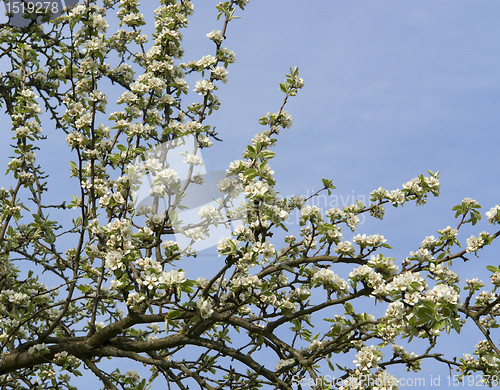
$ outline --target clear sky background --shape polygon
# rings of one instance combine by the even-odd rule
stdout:
[[[388,208],[384,221],[367,219],[355,233],[383,233],[394,250],[384,252],[400,261],[419,246],[422,239],[449,225],[457,227],[451,208],[465,197],[475,198],[483,207],[482,214],[500,202],[500,156],[498,152],[500,108],[500,3],[495,0],[421,0],[417,1],[399,0],[252,0],[244,12],[237,11],[243,18],[230,23],[224,45],[236,52],[236,63],[229,67],[229,83],[220,85],[218,93],[223,107],[206,122],[215,126],[224,142],[202,152],[208,170],[225,170],[231,160],[238,159],[253,136],[264,129],[257,121],[267,111],[277,112],[284,96],[277,88],[291,66],[298,66],[306,86],[286,107],[294,119],[293,128],[281,132],[271,165],[278,181],[277,188],[283,196],[310,195],[321,187],[321,177],[332,179],[338,190],[328,204],[312,203],[325,208],[353,204],[353,198],[368,199],[370,191],[382,186],[389,190],[399,188],[402,184],[428,170],[441,171],[442,193],[439,198],[430,198],[426,206],[407,205],[401,209]],[[203,55],[212,54],[214,45],[205,35],[214,29],[221,29],[222,23],[216,20],[215,0],[195,0],[195,14],[189,27],[184,33],[185,61],[200,59]],[[483,268],[487,265],[500,263],[497,242],[466,263],[453,263],[464,284],[466,278],[479,277],[486,281],[490,273]],[[442,337],[439,352],[448,351],[447,357],[472,352],[477,341],[483,339],[472,327],[459,336]],[[441,375],[441,388],[457,388],[446,385],[447,367],[428,362],[423,364],[423,371],[412,376],[430,379],[430,375]],[[466,229],[457,236],[465,244],[466,238],[483,230],[495,231],[484,219],[473,229]],[[69,173],[69,166],[52,176],[62,198]],[[40,157],[53,166],[61,166],[59,154],[40,152]],[[8,162],[6,143],[0,145],[2,167]],[[145,14],[151,13],[156,1],[148,1],[143,8]],[[64,136],[61,132],[54,144],[65,145]],[[44,133],[51,133],[50,123],[44,122]],[[8,179],[0,179],[0,186],[8,186]],[[389,370],[404,377],[404,370]],[[200,99],[194,92],[188,99]],[[210,261],[206,256],[198,261]],[[494,339],[499,340],[497,329]]]

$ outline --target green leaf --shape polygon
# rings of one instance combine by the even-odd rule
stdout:
[[[499,272],[499,268],[498,268],[494,266],[488,265],[490,266],[486,266],[486,269],[490,271],[496,273],[494,272]]]
[[[255,169],[251,168],[253,169],[247,169],[244,174],[246,179],[248,180],[252,180],[254,178],[258,175],[258,173]]]
[[[456,319],[452,318],[450,320],[453,327],[455,331],[459,334],[460,334],[461,328],[459,323]]]
[[[169,215],[168,217],[172,224],[174,224],[178,219],[178,215],[177,211],[173,210]]]
[[[314,328],[314,326],[311,322],[309,318],[306,316],[304,319],[304,320],[310,327]]]
[[[322,182],[324,186],[328,191],[328,194],[331,195],[331,189],[335,189],[336,187],[332,184],[332,180],[327,180],[329,179],[322,178]]]
[[[437,312],[435,303],[432,302],[428,300],[424,300],[422,305],[432,311],[431,312],[435,314]]]
[[[256,152],[254,148],[250,145],[248,145],[247,148],[248,153],[250,157],[255,158]]]
[[[267,159],[267,160],[271,159],[275,157],[275,153],[271,151],[267,150],[260,152],[259,155],[261,158],[262,159]]]
[[[344,306],[346,314],[350,314],[349,315],[354,313],[353,305],[348,302],[347,302],[343,304],[345,305]]]
[[[176,310],[172,310],[168,312],[167,317],[169,319],[174,319],[178,317],[181,313],[180,311]]]

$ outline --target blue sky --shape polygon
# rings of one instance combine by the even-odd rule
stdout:
[[[383,233],[394,248],[389,255],[400,260],[416,249],[423,238],[449,225],[456,226],[451,209],[465,197],[475,198],[483,207],[483,213],[500,201],[499,145],[500,93],[500,3],[496,1],[392,0],[367,1],[317,0],[252,0],[239,19],[229,25],[225,45],[236,53],[236,63],[229,67],[229,83],[220,86],[218,93],[223,107],[206,122],[215,126],[224,142],[202,152],[208,170],[225,170],[231,160],[238,159],[253,136],[264,129],[257,122],[262,114],[279,109],[283,96],[277,87],[291,66],[298,66],[306,86],[286,107],[294,119],[293,128],[281,132],[271,165],[278,181],[277,189],[285,196],[310,194],[321,187],[321,177],[333,179],[338,197],[352,204],[352,197],[368,198],[370,191],[382,186],[391,191],[428,169],[441,171],[442,193],[439,198],[431,198],[426,206],[420,208],[408,203],[403,209],[388,210],[384,221],[366,221],[357,231],[362,234]],[[213,45],[204,34],[222,26],[215,18],[217,0],[194,0],[196,12],[188,29],[184,33],[185,61],[196,60],[207,54],[213,54]],[[468,262],[455,264],[463,280],[474,277],[487,278],[486,265],[499,263],[495,250],[498,242]],[[448,347],[450,353],[472,352],[474,344],[481,339],[476,331],[471,331],[441,340],[441,351]],[[426,364],[418,377],[441,376],[441,387],[446,388],[447,367]],[[474,228],[460,233],[461,242],[482,230],[495,231],[484,221]],[[65,171],[52,177],[62,186],[68,175]],[[8,161],[3,143],[0,147],[2,166]],[[40,154],[53,166],[57,162],[52,155]],[[148,2],[143,13],[151,11],[155,2]]]

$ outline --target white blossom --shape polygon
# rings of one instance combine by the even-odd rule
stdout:
[[[314,273],[312,277],[312,283],[319,283],[323,285],[328,288],[332,288],[333,290],[345,293],[349,292],[348,291],[348,285],[346,281],[329,269],[325,268],[322,268]]]
[[[492,207],[489,211],[485,213],[487,220],[489,224],[494,224],[498,222],[500,222],[500,205],[495,205],[497,206]]]
[[[36,356],[40,356],[42,355],[50,352],[48,347],[43,343],[39,344],[36,344],[32,346],[28,349],[28,353],[33,355]]]
[[[226,83],[228,80],[228,76],[227,78],[228,70],[223,67],[217,67],[211,71],[214,78],[223,82],[224,83]]]
[[[182,284],[186,279],[184,278],[185,274],[185,271],[172,270],[168,272],[162,272],[162,273],[158,279],[159,283],[163,283],[168,285],[177,284]]]
[[[216,63],[217,59],[214,57],[210,55],[208,55],[203,57],[198,61],[197,61],[196,65],[203,68],[207,68]]]
[[[203,161],[201,157],[196,155],[190,154],[189,154],[182,160],[186,163],[190,165],[197,166],[203,166]]]
[[[264,182],[260,181],[257,182],[249,185],[245,187],[245,193],[254,196],[261,196],[267,193],[270,189],[268,184]]]
[[[450,286],[443,284],[437,284],[431,291],[427,292],[426,297],[430,300],[434,302],[440,302],[447,303],[455,305],[459,302],[459,296],[455,290]]]
[[[305,217],[313,216],[317,216],[320,214],[321,210],[316,206],[308,206],[310,205],[303,207],[301,211],[301,216],[307,216]]]
[[[200,312],[200,314],[203,319],[207,319],[208,318],[212,315],[213,311],[212,306],[209,300],[205,300],[201,298],[199,298],[196,302],[197,307]]]
[[[343,241],[345,242],[340,242],[337,244],[337,248],[335,250],[338,254],[346,256],[353,256],[355,252],[355,248],[354,247],[350,241]]]
[[[113,271],[119,268],[123,265],[122,261],[123,255],[120,251],[113,251],[109,252],[106,254],[105,261],[106,267]]]
[[[366,369],[377,368],[380,361],[383,355],[381,351],[374,346],[366,347],[361,349],[357,355],[355,355],[356,359],[353,361],[356,365],[356,366],[362,370]]]
[[[195,87],[194,91],[201,95],[206,95],[214,89],[214,85],[208,80],[198,80],[195,85]]]
[[[207,34],[206,36],[217,44],[221,44],[224,39],[223,35],[222,34],[219,30],[213,30],[213,31]]]
[[[467,242],[467,246],[466,251],[469,253],[474,252],[481,248],[484,244],[484,240],[480,237],[476,237],[472,235],[465,241]]]
[[[207,205],[209,206],[203,206],[198,212],[199,215],[203,218],[213,220],[217,220],[221,218],[221,215],[219,211],[212,205]]]
[[[130,370],[126,372],[124,376],[131,381],[134,385],[138,384],[141,379],[141,375],[136,372],[138,371],[134,370]]]

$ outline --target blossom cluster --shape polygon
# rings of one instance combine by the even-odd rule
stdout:
[[[374,346],[368,347],[363,347],[358,353],[355,357],[354,363],[360,370],[364,370],[373,368],[377,368],[379,363],[383,356],[382,352],[378,348]]]
[[[313,285],[322,285],[326,289],[330,289],[339,293],[342,294],[348,293],[348,286],[347,282],[336,274],[331,270],[326,268],[322,268],[315,271],[312,276],[312,281]]]
[[[137,267],[141,270],[140,277],[137,281],[139,284],[151,290],[157,287],[162,288],[166,288],[172,285],[181,284],[185,281],[185,272],[177,270],[163,271],[162,264],[146,256],[145,258],[136,260],[135,263]]]

